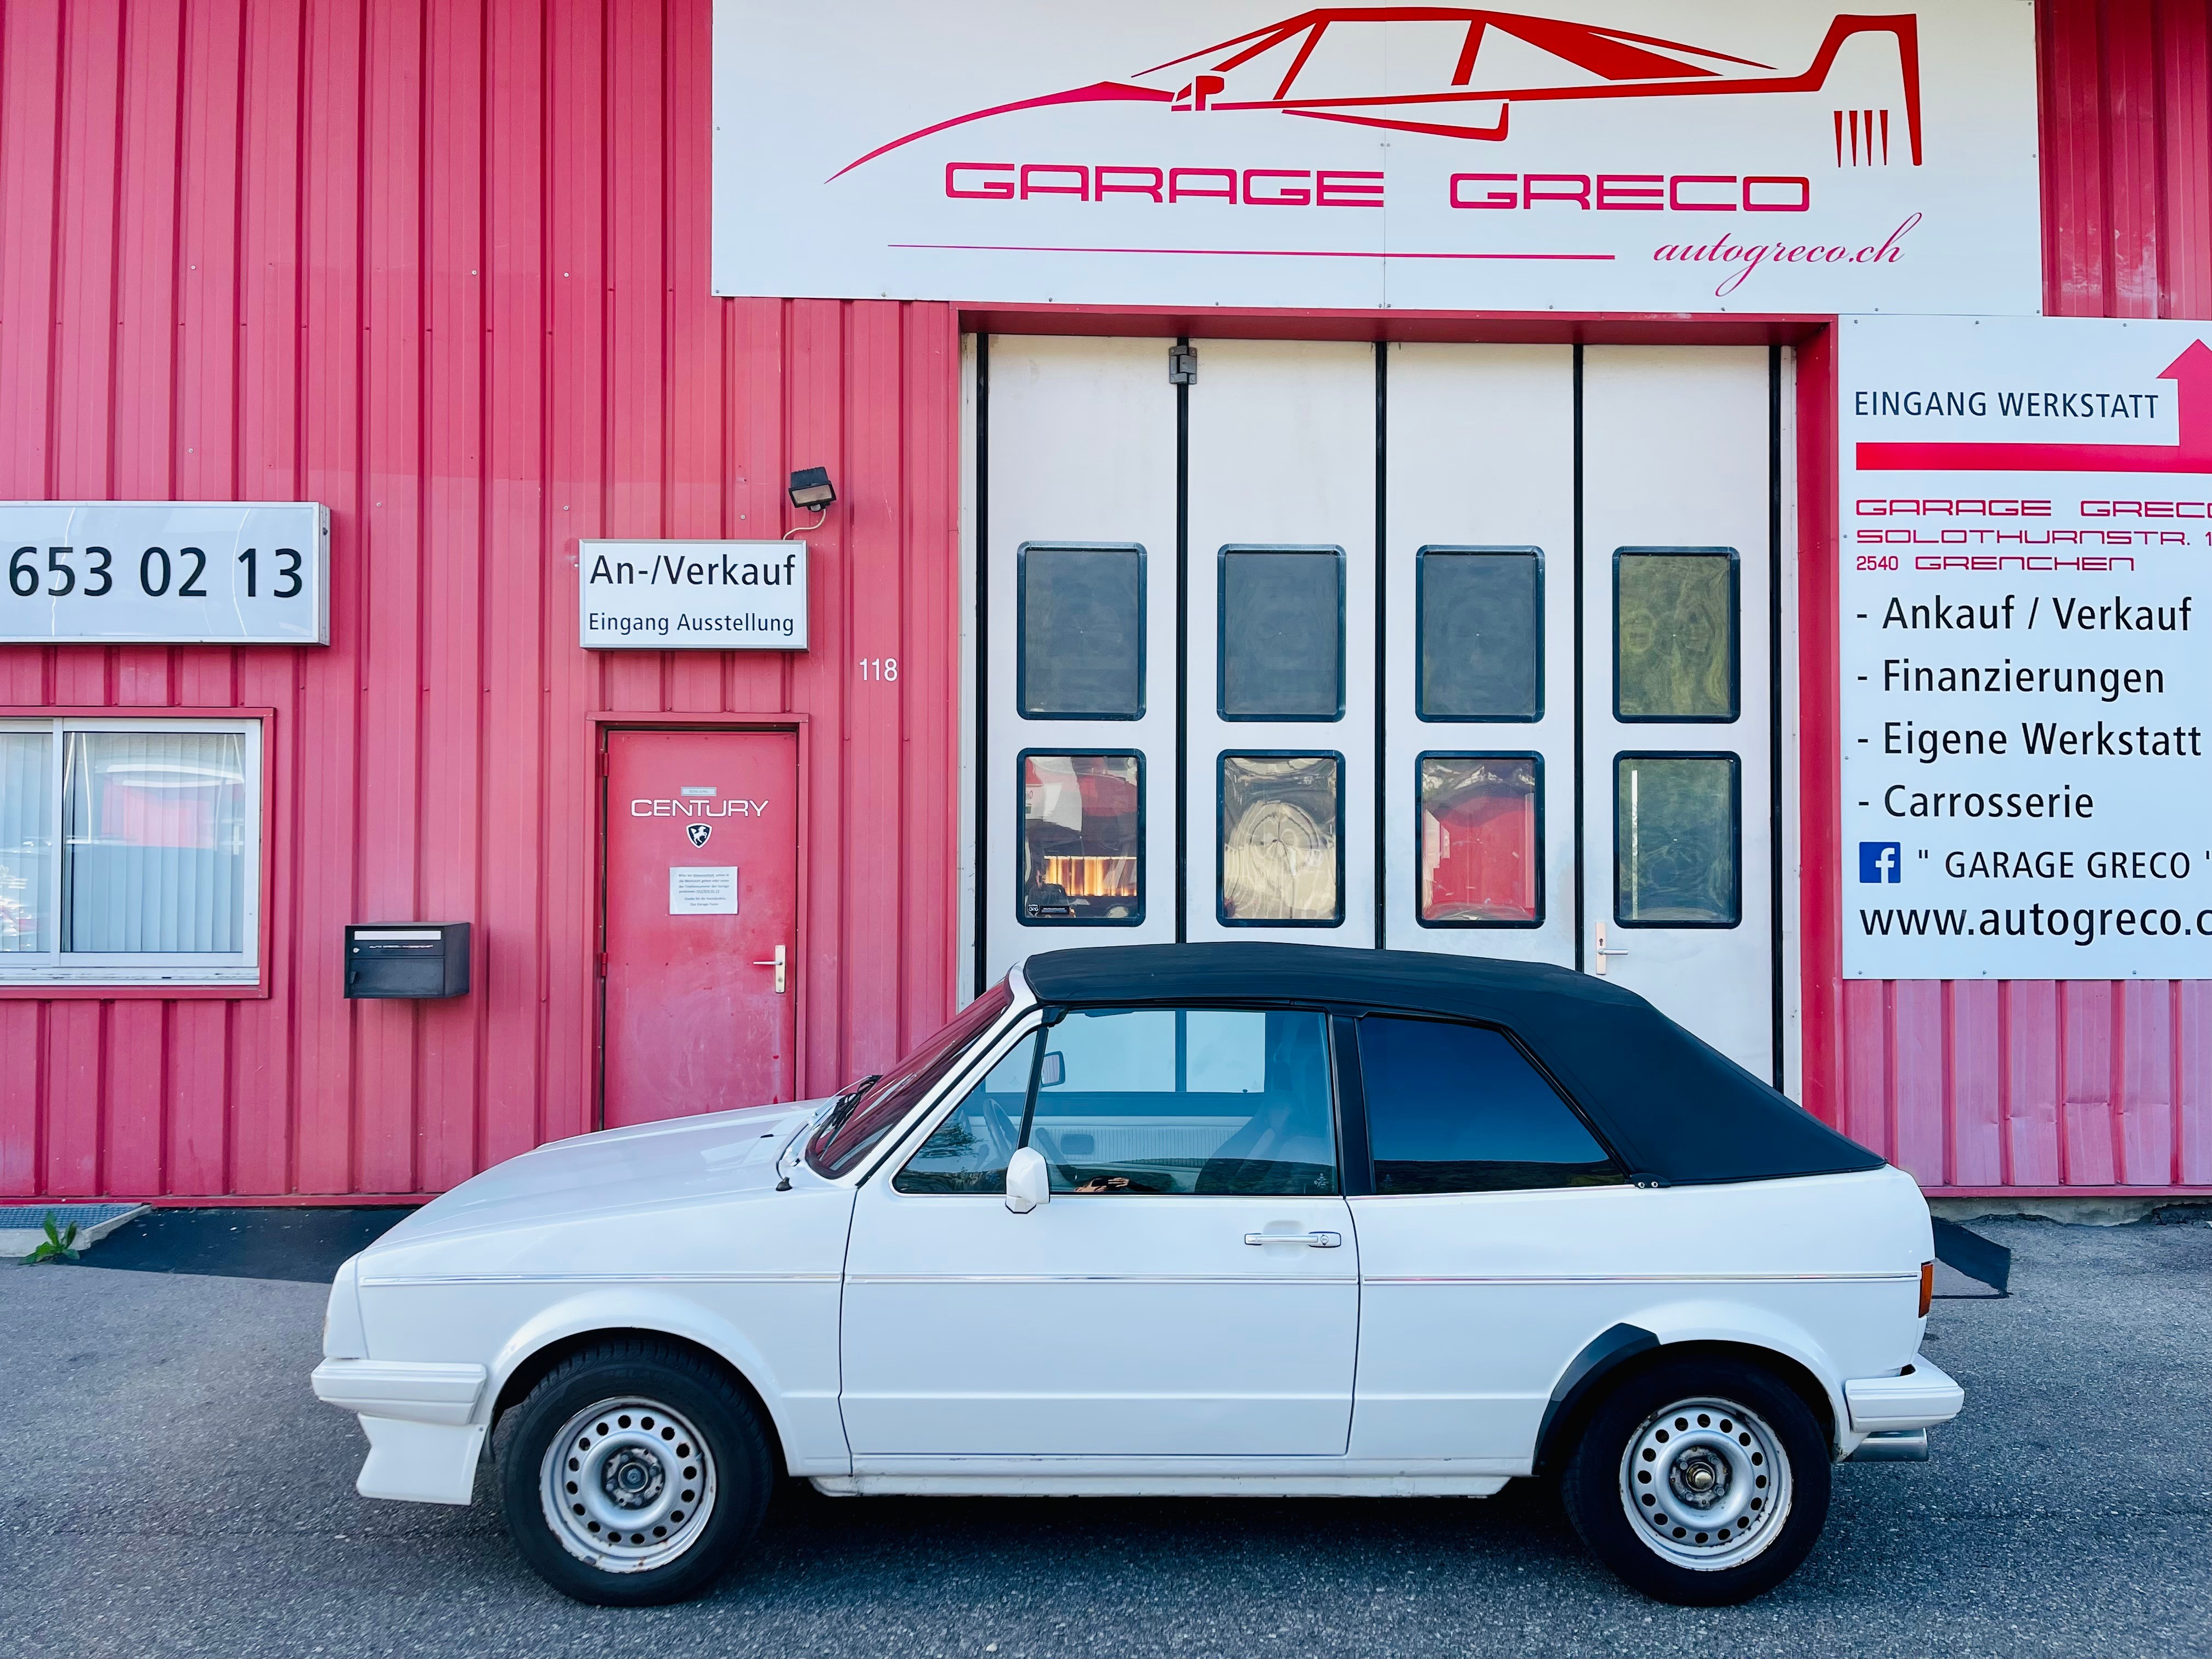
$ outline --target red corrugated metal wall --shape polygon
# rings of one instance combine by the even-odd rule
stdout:
[[[332,642],[329,649],[0,648],[0,705],[273,707],[273,996],[0,1000],[0,1194],[322,1194],[437,1190],[543,1139],[589,1127],[593,1100],[594,714],[799,712],[809,719],[805,1082],[822,1089],[882,1064],[950,1012],[955,989],[958,550],[957,320],[944,306],[718,301],[708,295],[711,0],[38,0],[0,6],[0,497],[317,499],[332,508]],[[814,647],[805,653],[586,653],[575,647],[578,536],[775,537],[787,528],[787,471],[830,466],[842,500],[814,544]],[[346,1003],[339,994],[341,925],[398,917],[476,921],[476,994],[449,1004]],[[899,658],[898,681],[861,684],[849,670],[856,656]]]
[[[955,994],[957,631],[957,322],[942,306],[719,301],[708,296],[709,0],[50,0],[0,6],[0,496],[320,499],[333,508],[333,645],[327,650],[0,648],[0,706],[273,707],[274,995],[265,1000],[0,1000],[0,1194],[322,1194],[427,1191],[591,1119],[592,715],[794,711],[810,719],[806,1067],[814,1087],[874,1066],[946,1012]],[[1840,982],[1808,908],[1808,1100],[1937,1188],[2212,1185],[2212,985]],[[2212,317],[2212,0],[2042,0],[2046,308],[2068,314]],[[580,534],[773,536],[785,529],[784,472],[828,464],[844,501],[816,542],[816,647],[804,655],[587,654],[574,648],[574,544]],[[452,1005],[345,1004],[337,984],[341,924],[410,915],[478,923],[477,993]],[[860,684],[848,670],[859,656],[901,658],[897,683]]]
[[[1832,978],[1833,951],[1808,929],[1808,975],[1828,963],[1827,985],[1808,985],[1808,1055],[1827,1054],[1828,1076],[1808,1075],[1808,1103],[1936,1188],[2212,1187],[2212,981],[1850,981]],[[2076,316],[2212,318],[2212,6],[2204,0],[2039,0],[2046,312]],[[1838,1028],[1826,1030],[1826,998],[1840,995]]]

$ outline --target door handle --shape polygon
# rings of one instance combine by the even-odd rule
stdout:
[[[1601,924],[1597,927],[1595,954],[1596,957],[1595,972],[1598,976],[1606,976],[1607,973],[1607,957],[1632,953],[1624,948],[1607,948],[1606,942],[1606,928]]]
[[[775,994],[786,994],[787,963],[787,946],[779,943],[775,948],[775,953],[771,959],[755,961],[752,965],[774,968],[775,972],[774,988]]]
[[[1261,1246],[1280,1243],[1301,1244],[1316,1249],[1334,1249],[1342,1246],[1341,1233],[1331,1231],[1319,1231],[1307,1233],[1282,1233],[1248,1232],[1243,1237],[1246,1246]]]

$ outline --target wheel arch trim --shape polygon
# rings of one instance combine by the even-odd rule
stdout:
[[[599,1340],[662,1337],[699,1350],[726,1367],[755,1400],[780,1460],[789,1468],[794,1444],[800,1443],[774,1369],[763,1353],[733,1326],[679,1298],[640,1294],[634,1286],[617,1293],[595,1291],[568,1297],[539,1311],[507,1337],[495,1357],[478,1407],[488,1431],[528,1390],[516,1386],[526,1378],[531,1387],[567,1352]]]

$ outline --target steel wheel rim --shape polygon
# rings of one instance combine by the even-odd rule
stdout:
[[[1631,1437],[1619,1469],[1621,1500],[1634,1534],[1656,1555],[1675,1565],[1703,1572],[1735,1568],[1760,1554],[1781,1534],[1790,1510],[1793,1492],[1789,1458],[1778,1433],[1759,1417],[1735,1402],[1712,1398],[1694,1398],[1676,1402],[1650,1414]]]
[[[598,1570],[617,1573],[646,1572],[666,1565],[696,1545],[713,1514],[717,1495],[716,1472],[711,1451],[690,1419],[661,1403],[632,1396],[605,1400],[575,1413],[550,1440],[541,1463],[541,1500],[548,1525],[568,1553]]]

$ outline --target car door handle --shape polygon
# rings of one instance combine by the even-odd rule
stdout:
[[[1334,1249],[1342,1246],[1341,1234],[1329,1230],[1306,1233],[1285,1233],[1247,1232],[1243,1238],[1247,1246],[1262,1246],[1273,1243],[1302,1244],[1314,1249]]]

